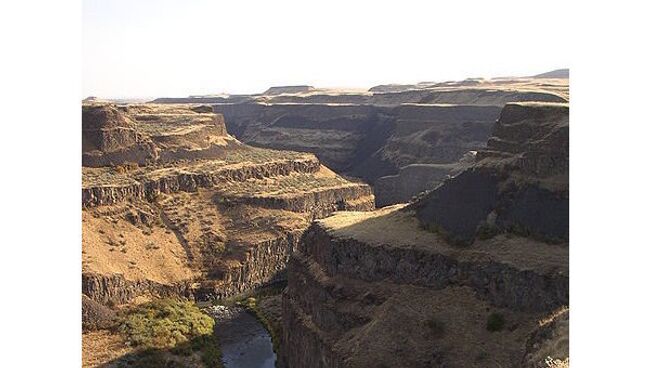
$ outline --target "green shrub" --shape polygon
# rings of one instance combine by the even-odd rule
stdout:
[[[213,334],[214,320],[202,312],[191,302],[172,299],[161,299],[139,306],[128,312],[121,322],[119,329],[133,346],[158,349],[171,348],[188,341],[195,337]]]
[[[487,330],[493,332],[502,330],[505,324],[505,320],[502,314],[498,313],[491,313],[488,317],[486,326]]]

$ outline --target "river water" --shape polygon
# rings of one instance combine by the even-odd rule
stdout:
[[[210,313],[216,320],[216,332],[221,344],[221,350],[225,368],[274,368],[276,359],[271,338],[268,332],[256,318],[242,308],[238,307],[228,307],[218,306],[211,308]]]

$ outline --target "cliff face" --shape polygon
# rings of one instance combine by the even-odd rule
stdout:
[[[448,165],[447,175],[453,168],[464,167],[459,161],[467,152],[484,149],[494,123],[504,105],[511,102],[539,101],[544,102],[568,102],[568,87],[561,79],[552,79],[525,79],[475,80],[371,88],[368,92],[312,90],[300,92],[252,96],[247,100],[225,100],[214,103],[214,111],[225,115],[229,131],[244,142],[257,146],[311,152],[334,170],[378,186],[378,204],[391,204],[406,200],[425,189],[432,189],[443,176],[443,165]],[[398,174],[400,169],[413,164],[430,164],[435,166],[418,166],[416,182]]]
[[[152,141],[136,130],[135,123],[112,105],[84,105],[82,109],[82,161],[84,166],[98,166],[105,165],[111,162],[123,162],[127,161],[139,163],[145,163],[156,159],[157,151]]]
[[[515,103],[504,107],[486,148],[478,152],[477,161],[408,205],[391,206],[370,212],[340,212],[314,223],[303,235],[289,263],[287,288],[283,297],[283,357],[290,367],[357,367],[380,366],[420,367],[440,366],[447,367],[539,367],[548,356],[561,360],[568,359],[568,321],[569,283],[568,272],[568,106],[564,104],[540,103]]]
[[[436,190],[423,197],[415,206],[422,225],[444,234],[452,241],[464,243],[472,242],[477,235],[486,236],[500,232],[509,231],[553,241],[567,241],[569,234],[568,176],[569,160],[569,107],[564,104],[507,104],[494,128],[494,132],[488,143],[487,149],[478,152],[476,165],[446,182]]]
[[[191,297],[190,286],[188,283],[178,283],[171,285],[160,284],[150,280],[128,280],[119,274],[105,275],[94,273],[82,273],[82,294],[94,301],[103,305],[110,304],[125,304],[140,296],[170,297],[175,296]]]
[[[82,165],[88,167],[97,167],[129,163],[143,165],[176,161],[186,159],[191,160],[216,158],[224,154],[225,147],[241,145],[227,133],[223,116],[214,114],[209,106],[132,105],[119,107],[111,104],[97,103],[82,106]]]
[[[186,98],[165,98],[154,100],[159,103],[201,103],[212,104],[215,111],[225,116],[229,132],[244,142],[256,146],[314,153],[326,165],[343,174],[360,178],[374,186],[380,177],[394,176],[378,183],[387,188],[378,188],[378,203],[393,204],[418,194],[422,188],[431,189],[430,183],[438,184],[436,178],[441,175],[441,166],[417,169],[419,181],[414,186],[404,177],[398,175],[399,169],[412,164],[460,164],[455,166],[449,166],[450,170],[462,164],[457,162],[466,153],[484,148],[492,126],[503,106],[511,102],[569,102],[568,79],[542,77],[485,79],[476,78],[460,81],[426,82],[410,85],[389,85],[372,87],[368,91],[352,90],[320,89],[307,86],[294,86],[273,88],[262,94],[227,96],[194,96]]]
[[[353,105],[327,105],[267,104],[254,102],[249,103],[215,106],[215,110],[223,114],[228,122],[228,129],[240,139],[256,146],[303,151],[315,153],[326,165],[337,171],[345,170],[353,163],[358,147],[368,140],[366,136],[373,125],[382,126],[390,124],[389,118],[382,115],[381,111],[369,106]]]
[[[476,151],[468,151],[458,162],[451,164],[413,164],[402,167],[397,175],[380,177],[375,183],[374,189],[376,197],[376,206],[381,207],[397,203],[406,203],[412,200],[415,194],[434,189],[449,177],[457,174],[475,162]]]
[[[152,105],[133,105],[121,106],[104,105],[84,108],[97,114],[85,114],[84,129],[98,131],[126,130],[138,137],[146,137],[156,153],[151,160],[130,161],[131,157],[110,156],[111,152],[129,149],[134,141],[110,139],[87,149],[98,158],[91,166],[109,161],[111,165],[83,168],[82,198],[83,210],[83,274],[82,293],[101,304],[123,304],[140,297],[160,297],[176,295],[206,299],[230,296],[282,278],[288,257],[312,219],[327,216],[338,210],[370,210],[374,208],[374,197],[369,186],[348,181],[323,166],[313,154],[263,149],[243,145],[227,134],[222,116],[207,112],[202,106]]]
[[[195,192],[199,188],[216,186],[223,182],[232,181],[243,181],[251,179],[288,175],[292,173],[316,173],[321,165],[315,157],[308,155],[291,159],[261,161],[244,166],[237,164],[229,164],[225,162],[200,162],[195,164],[183,165],[178,168],[170,167],[147,167],[123,174],[117,174],[111,169],[84,169],[85,181],[82,188],[82,205],[89,206],[118,203],[131,199],[151,199],[161,193],[188,192]]]
[[[303,236],[296,252],[292,254],[288,270],[288,287],[284,295],[282,320],[284,324],[283,353],[290,367],[367,367],[382,362],[387,366],[416,367],[441,366],[456,367],[491,366],[518,367],[526,353],[526,340],[537,330],[537,322],[568,302],[568,248],[518,237],[500,237],[479,241],[469,248],[459,248],[449,245],[439,236],[421,229],[413,213],[400,207],[387,207],[374,213],[341,213],[315,223]],[[498,315],[506,321],[502,332],[491,332],[485,327],[492,315]]]
[[[484,147],[492,126],[500,111],[499,106],[450,106],[405,104],[398,107],[383,107],[363,105],[284,104],[243,103],[230,105],[216,105],[214,109],[224,115],[231,131],[245,142],[259,146],[313,152],[327,165],[336,170],[352,176],[360,177],[372,183],[379,177],[397,173],[398,168],[414,163],[435,163],[442,164],[456,162],[468,151]]]

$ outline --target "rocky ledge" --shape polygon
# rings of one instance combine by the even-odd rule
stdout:
[[[421,197],[414,207],[423,226],[443,234],[452,242],[470,244],[477,236],[488,237],[498,233],[511,232],[559,243],[569,241],[569,196],[568,179],[569,157],[569,109],[567,104],[518,103],[505,106],[494,128],[493,136],[489,139],[487,149],[478,152],[475,165],[447,181],[438,188]]]
[[[393,206],[367,213],[342,212],[312,225],[304,235],[289,264],[288,275],[289,284],[283,300],[284,352],[290,367],[361,367],[383,362],[388,366],[419,367],[431,366],[460,367],[491,365],[496,360],[501,366],[517,367],[526,353],[526,339],[536,330],[537,322],[569,302],[568,248],[514,236],[502,236],[478,241],[469,248],[460,248],[448,244],[440,235],[421,229],[413,212],[400,206]],[[492,333],[486,330],[486,322],[491,314],[498,314],[508,322],[503,331]]]
[[[526,339],[536,330],[537,322],[568,303],[568,248],[511,235],[503,235],[479,241],[466,249],[451,245],[439,235],[421,228],[412,210],[397,205],[368,213],[342,212],[313,224],[303,236],[296,252],[292,254],[288,271],[288,285],[283,302],[284,340],[283,347],[286,360],[291,367],[356,367],[371,366],[379,360],[388,366],[419,367],[431,366],[460,367],[490,365],[496,361],[500,366],[517,367],[526,353]],[[500,333],[487,331],[485,325],[492,314],[505,318],[506,327]]]
[[[217,160],[182,163],[171,166],[148,166],[141,168],[137,167],[132,169],[112,168],[83,168],[82,205],[87,206],[92,206],[118,203],[132,199],[151,199],[161,193],[186,192],[194,192],[199,188],[210,188],[225,182],[234,182],[288,175],[292,173],[316,173],[320,168],[320,164],[314,155],[295,153],[286,158],[281,155],[275,155],[265,158],[253,154],[257,151],[242,151],[242,161],[236,161],[231,156],[227,161]]]
[[[283,298],[283,357],[290,367],[431,367],[539,367],[548,359],[563,362],[568,359],[568,317],[569,289],[568,205],[568,105],[552,103],[518,103],[505,105],[486,148],[478,153],[476,162],[409,204],[392,206],[369,212],[340,212],[314,223],[304,234],[288,266],[288,285]]]
[[[104,103],[87,103],[82,106],[82,164],[86,167],[114,166],[128,163],[143,165],[204,158],[208,159],[222,157],[227,146],[241,146],[239,142],[227,134],[224,120],[222,115],[212,113],[212,109],[208,106],[176,105],[132,105],[120,106]]]
[[[221,298],[246,291],[283,278],[288,259],[311,220],[327,216],[338,210],[374,210],[374,196],[369,185],[348,181],[322,165],[313,154],[251,147],[240,143],[228,135],[221,115],[213,114],[210,107],[187,105],[131,105],[119,106],[99,104],[84,106],[84,155],[98,158],[83,168],[82,197],[83,213],[83,275],[82,292],[93,301],[103,304],[124,304],[141,297],[182,296],[201,299]],[[152,149],[146,161],[131,154],[139,151],[144,141]]]

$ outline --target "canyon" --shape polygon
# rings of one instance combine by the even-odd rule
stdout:
[[[477,162],[410,203],[390,206],[368,212],[341,212],[316,222],[306,231],[290,261],[288,269],[288,286],[283,296],[283,343],[285,358],[289,367],[486,367],[546,367],[546,360],[568,362],[568,305],[569,301],[568,236],[568,104],[527,102],[506,104],[485,149],[477,152]]]
[[[196,96],[185,98],[158,98],[153,103],[203,103],[212,105],[215,112],[223,114],[228,131],[241,141],[254,146],[314,153],[323,163],[338,173],[360,179],[374,186],[378,206],[401,203],[424,190],[438,184],[456,169],[464,167],[468,152],[484,148],[491,133],[492,127],[504,105],[511,102],[550,102],[565,103],[569,101],[568,78],[554,78],[556,74],[550,74],[550,78],[540,76],[524,78],[469,79],[457,82],[422,83],[415,85],[390,85],[373,87],[366,91],[322,89],[306,86],[273,89],[271,93],[267,92],[252,95]],[[401,176],[402,169],[418,174]],[[557,75],[564,76],[565,71],[559,71]]]
[[[234,311],[251,326],[256,322],[240,314],[251,312],[269,333],[278,367],[531,367],[568,366],[569,276],[569,70],[528,77],[379,85],[366,90],[324,89],[306,85],[272,87],[260,94],[158,98],[148,103],[91,99],[82,103],[82,282],[84,346],[112,346],[110,357],[88,361],[85,347],[84,366],[117,367],[127,353],[119,334],[109,327],[127,310],[150,301],[180,298],[193,301],[214,318],[216,310]],[[192,356],[186,359],[175,356],[170,359],[181,366],[203,366]],[[222,333],[237,332],[236,322],[227,321]],[[227,346],[246,346],[240,340]]]
[[[225,297],[273,281],[283,269],[286,259],[302,233],[312,219],[327,216],[337,209],[368,210],[374,207],[372,191],[368,185],[349,182],[322,165],[313,154],[263,149],[246,146],[227,134],[222,117],[198,107],[141,105],[118,106],[101,104],[83,106],[84,159],[82,193],[83,219],[83,260],[82,291],[87,297],[104,304],[121,304],[145,296],[181,295],[202,298]]]

